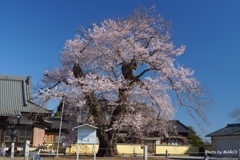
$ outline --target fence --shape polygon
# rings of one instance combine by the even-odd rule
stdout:
[[[156,145],[155,148],[155,154],[153,155],[150,154],[147,156],[152,157],[150,156],[159,157],[164,157],[174,159],[193,159],[195,160],[200,159],[211,160],[209,159],[216,160],[221,159],[236,160],[240,160],[240,150],[238,150],[236,154],[230,157],[228,156],[220,156],[216,154],[210,154],[213,152],[211,152],[206,149],[206,152],[202,152],[202,155],[199,151],[199,147],[188,146]],[[144,152],[143,145],[141,144],[117,144],[117,148],[120,155],[127,156],[135,156],[144,157]],[[93,155],[93,145],[80,144],[79,147],[79,154],[82,155]],[[56,143],[47,143],[42,146],[39,146],[39,149],[41,149],[41,153],[47,152],[45,153],[51,154],[51,150],[57,150],[57,146]],[[75,155],[76,153],[76,144],[72,144],[74,145],[69,146],[66,148],[61,145],[60,144],[59,153],[66,151],[65,153]],[[100,148],[97,144],[96,147],[96,152],[100,149],[102,150],[106,149],[107,150],[109,148]]]
[[[189,145],[184,146],[166,145],[157,145],[156,148],[156,153],[157,155],[161,155],[166,154],[166,151],[168,151],[168,154],[173,155],[198,155],[200,154],[199,149],[199,147],[197,147]]]
[[[171,146],[163,145],[165,146],[157,145],[156,148],[154,155],[165,155],[167,149],[168,151],[168,153],[172,155],[182,155],[199,154],[199,149],[198,147],[188,146]],[[144,153],[143,152],[142,144],[117,144],[117,148],[120,155],[129,155],[136,154],[140,155]],[[93,153],[93,145],[89,144],[80,144],[79,147],[79,154],[90,155],[94,154]],[[66,148],[66,154],[75,154],[77,150],[76,149],[76,144],[74,144]],[[49,143],[47,148],[49,151],[49,149],[53,148],[54,150],[54,146],[52,147],[51,146]],[[98,151],[99,147],[100,146],[96,145],[96,151]],[[99,148],[102,149],[108,149],[106,148]]]
[[[154,152],[151,153],[154,155],[163,155],[166,153],[166,149],[170,155],[198,155],[199,153],[199,149],[198,147],[188,146],[182,146],[164,145],[156,145],[155,148]],[[142,149],[143,144],[117,144],[117,148],[120,155],[128,155],[137,154],[139,155],[143,154],[143,147]],[[79,154],[88,155],[92,155],[93,153],[93,145],[89,144],[80,144],[79,147]],[[51,150],[57,150],[57,143],[45,143],[42,145],[37,147],[42,150],[40,151],[43,153],[50,153]],[[75,154],[76,152],[76,144],[73,144],[65,147],[60,144],[58,152],[61,153],[71,154]],[[99,148],[98,143],[96,146],[96,152],[97,152]],[[30,146],[30,151],[35,149]],[[19,151],[22,152],[22,148],[18,148]],[[105,148],[100,148],[103,149],[107,149]]]

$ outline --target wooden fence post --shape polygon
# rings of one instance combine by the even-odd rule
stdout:
[[[166,150],[166,154],[165,157],[168,158],[168,150]]]
[[[148,160],[148,147],[149,146],[145,145],[143,147],[144,150],[142,151],[144,151],[143,156],[143,160]]]

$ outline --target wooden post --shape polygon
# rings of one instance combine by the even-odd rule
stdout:
[[[11,143],[11,157],[13,160],[14,156],[14,152],[15,144],[13,143]]]
[[[5,143],[2,143],[2,156],[5,157],[6,150],[6,146]]]
[[[96,143],[94,143],[94,160],[96,160]]]
[[[240,148],[238,151],[238,160],[240,160]]]
[[[208,160],[207,150],[206,152],[205,150],[205,153],[204,160]]]
[[[79,160],[79,144],[77,142],[76,147],[77,151],[76,149],[77,158],[75,159]]]
[[[133,150],[133,157],[137,157],[137,154],[135,148]]]
[[[146,145],[144,145],[143,151],[144,149],[144,154],[143,159],[146,160],[148,159],[148,146]]]
[[[168,150],[166,150],[166,154],[165,157],[168,158]]]
[[[25,140],[24,145],[24,160],[28,160],[29,153],[29,149],[30,141],[29,140]]]

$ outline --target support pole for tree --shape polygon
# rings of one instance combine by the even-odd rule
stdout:
[[[59,130],[58,143],[57,147],[57,151],[56,156],[58,157],[59,146],[61,135],[62,121],[63,117],[64,105],[65,101],[65,97],[63,97],[62,108],[61,117]]]

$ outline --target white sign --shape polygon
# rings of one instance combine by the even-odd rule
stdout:
[[[83,144],[96,144],[97,142],[96,133],[97,127],[91,125],[85,124],[78,126],[73,128],[73,130],[78,129],[77,139],[77,143],[80,144],[80,143]]]
[[[94,149],[93,147],[94,155],[94,160],[96,160],[96,141],[97,143],[96,136],[96,131],[97,127],[91,125],[85,124],[84,125],[78,126],[73,128],[73,130],[78,129],[77,142],[77,160],[79,160],[79,144],[94,144]]]
[[[81,128],[78,128],[78,139],[77,143],[86,144],[95,144],[96,142],[96,129],[94,128],[92,128],[85,126]]]

